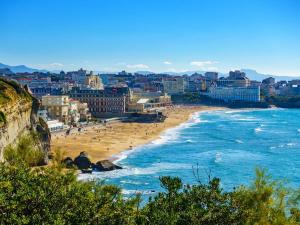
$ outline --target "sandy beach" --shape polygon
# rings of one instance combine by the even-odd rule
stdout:
[[[95,162],[101,160],[110,158],[114,155],[122,151],[127,150],[140,145],[145,144],[158,138],[163,131],[169,128],[175,127],[180,124],[188,120],[193,113],[203,111],[225,109],[220,107],[198,106],[174,106],[165,110],[165,114],[167,115],[167,119],[162,123],[127,123],[117,122],[106,125],[97,125],[85,128],[79,133],[76,128],[71,131],[70,135],[66,136],[64,132],[52,134],[52,140],[51,142],[52,150],[59,149],[64,152],[64,155],[74,159],[80,152],[84,151],[88,153],[92,161]]]

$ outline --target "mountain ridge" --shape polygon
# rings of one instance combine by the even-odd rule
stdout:
[[[248,77],[252,80],[256,80],[261,81],[269,77],[273,77],[277,80],[275,81],[285,80],[289,80],[300,79],[300,76],[275,75],[269,74],[260,73],[253,69],[245,68],[247,69],[239,69],[242,71],[246,73],[247,77]],[[43,69],[41,69],[31,68],[25,65],[22,65],[12,66],[1,63],[0,64],[0,69],[7,68],[11,70],[12,72],[17,73],[22,73],[26,72],[30,73],[37,72],[42,72],[46,73],[49,72],[60,73],[57,71],[51,71]],[[194,73],[204,74],[204,73],[208,71],[197,70],[193,71],[175,72],[168,71],[164,72],[160,72],[157,74],[168,74],[176,76],[186,75],[190,75]],[[132,73],[139,73],[144,75],[148,75],[156,72],[148,71],[137,71]],[[105,71],[94,71],[97,73],[102,73],[100,74],[109,73],[117,73],[119,72]],[[219,77],[226,76],[228,76],[228,73],[225,73],[219,72]]]

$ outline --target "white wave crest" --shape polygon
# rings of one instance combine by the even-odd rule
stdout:
[[[150,195],[155,193],[155,190],[134,190],[122,189],[122,194],[127,195],[132,195],[139,194],[146,195]]]
[[[241,143],[239,144],[245,143],[241,140],[237,139],[234,141],[237,143]]]
[[[153,163],[150,167],[142,168],[138,168],[126,167],[120,170],[116,170],[104,172],[94,172],[91,174],[79,174],[78,179],[81,180],[106,179],[119,178],[134,175],[146,175],[155,174],[162,171],[172,170],[177,169],[175,170],[183,169],[187,169],[192,168],[192,165],[179,163]]]
[[[221,162],[222,161],[222,157],[221,153],[217,152],[215,155],[215,159],[214,162],[217,163]]]

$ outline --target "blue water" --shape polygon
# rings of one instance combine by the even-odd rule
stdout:
[[[93,178],[104,180],[110,184],[115,184],[121,187],[127,195],[142,192],[144,196],[152,195],[158,191],[162,190],[159,183],[159,176],[178,176],[182,178],[184,183],[194,184],[199,178],[201,182],[207,182],[208,174],[221,178],[221,184],[224,190],[230,190],[234,187],[243,184],[248,185],[253,178],[255,167],[267,168],[274,178],[288,181],[288,186],[300,188],[300,110],[286,109],[269,109],[267,110],[251,110],[247,111],[237,110],[229,110],[197,113],[187,122],[162,134],[161,138],[151,143],[120,154],[118,163],[125,169],[114,171],[81,176],[80,179]]]

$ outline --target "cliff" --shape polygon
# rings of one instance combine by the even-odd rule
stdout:
[[[48,152],[50,149],[50,140],[51,136],[46,124],[43,120],[39,120],[37,116],[37,112],[39,105],[38,100],[31,96],[28,91],[20,86],[15,82],[0,78],[0,161],[4,161],[4,153],[6,148],[11,147],[11,148],[17,146],[22,137],[26,136],[30,136],[30,144],[34,149],[43,153],[43,157],[38,164],[46,164],[48,160]]]

